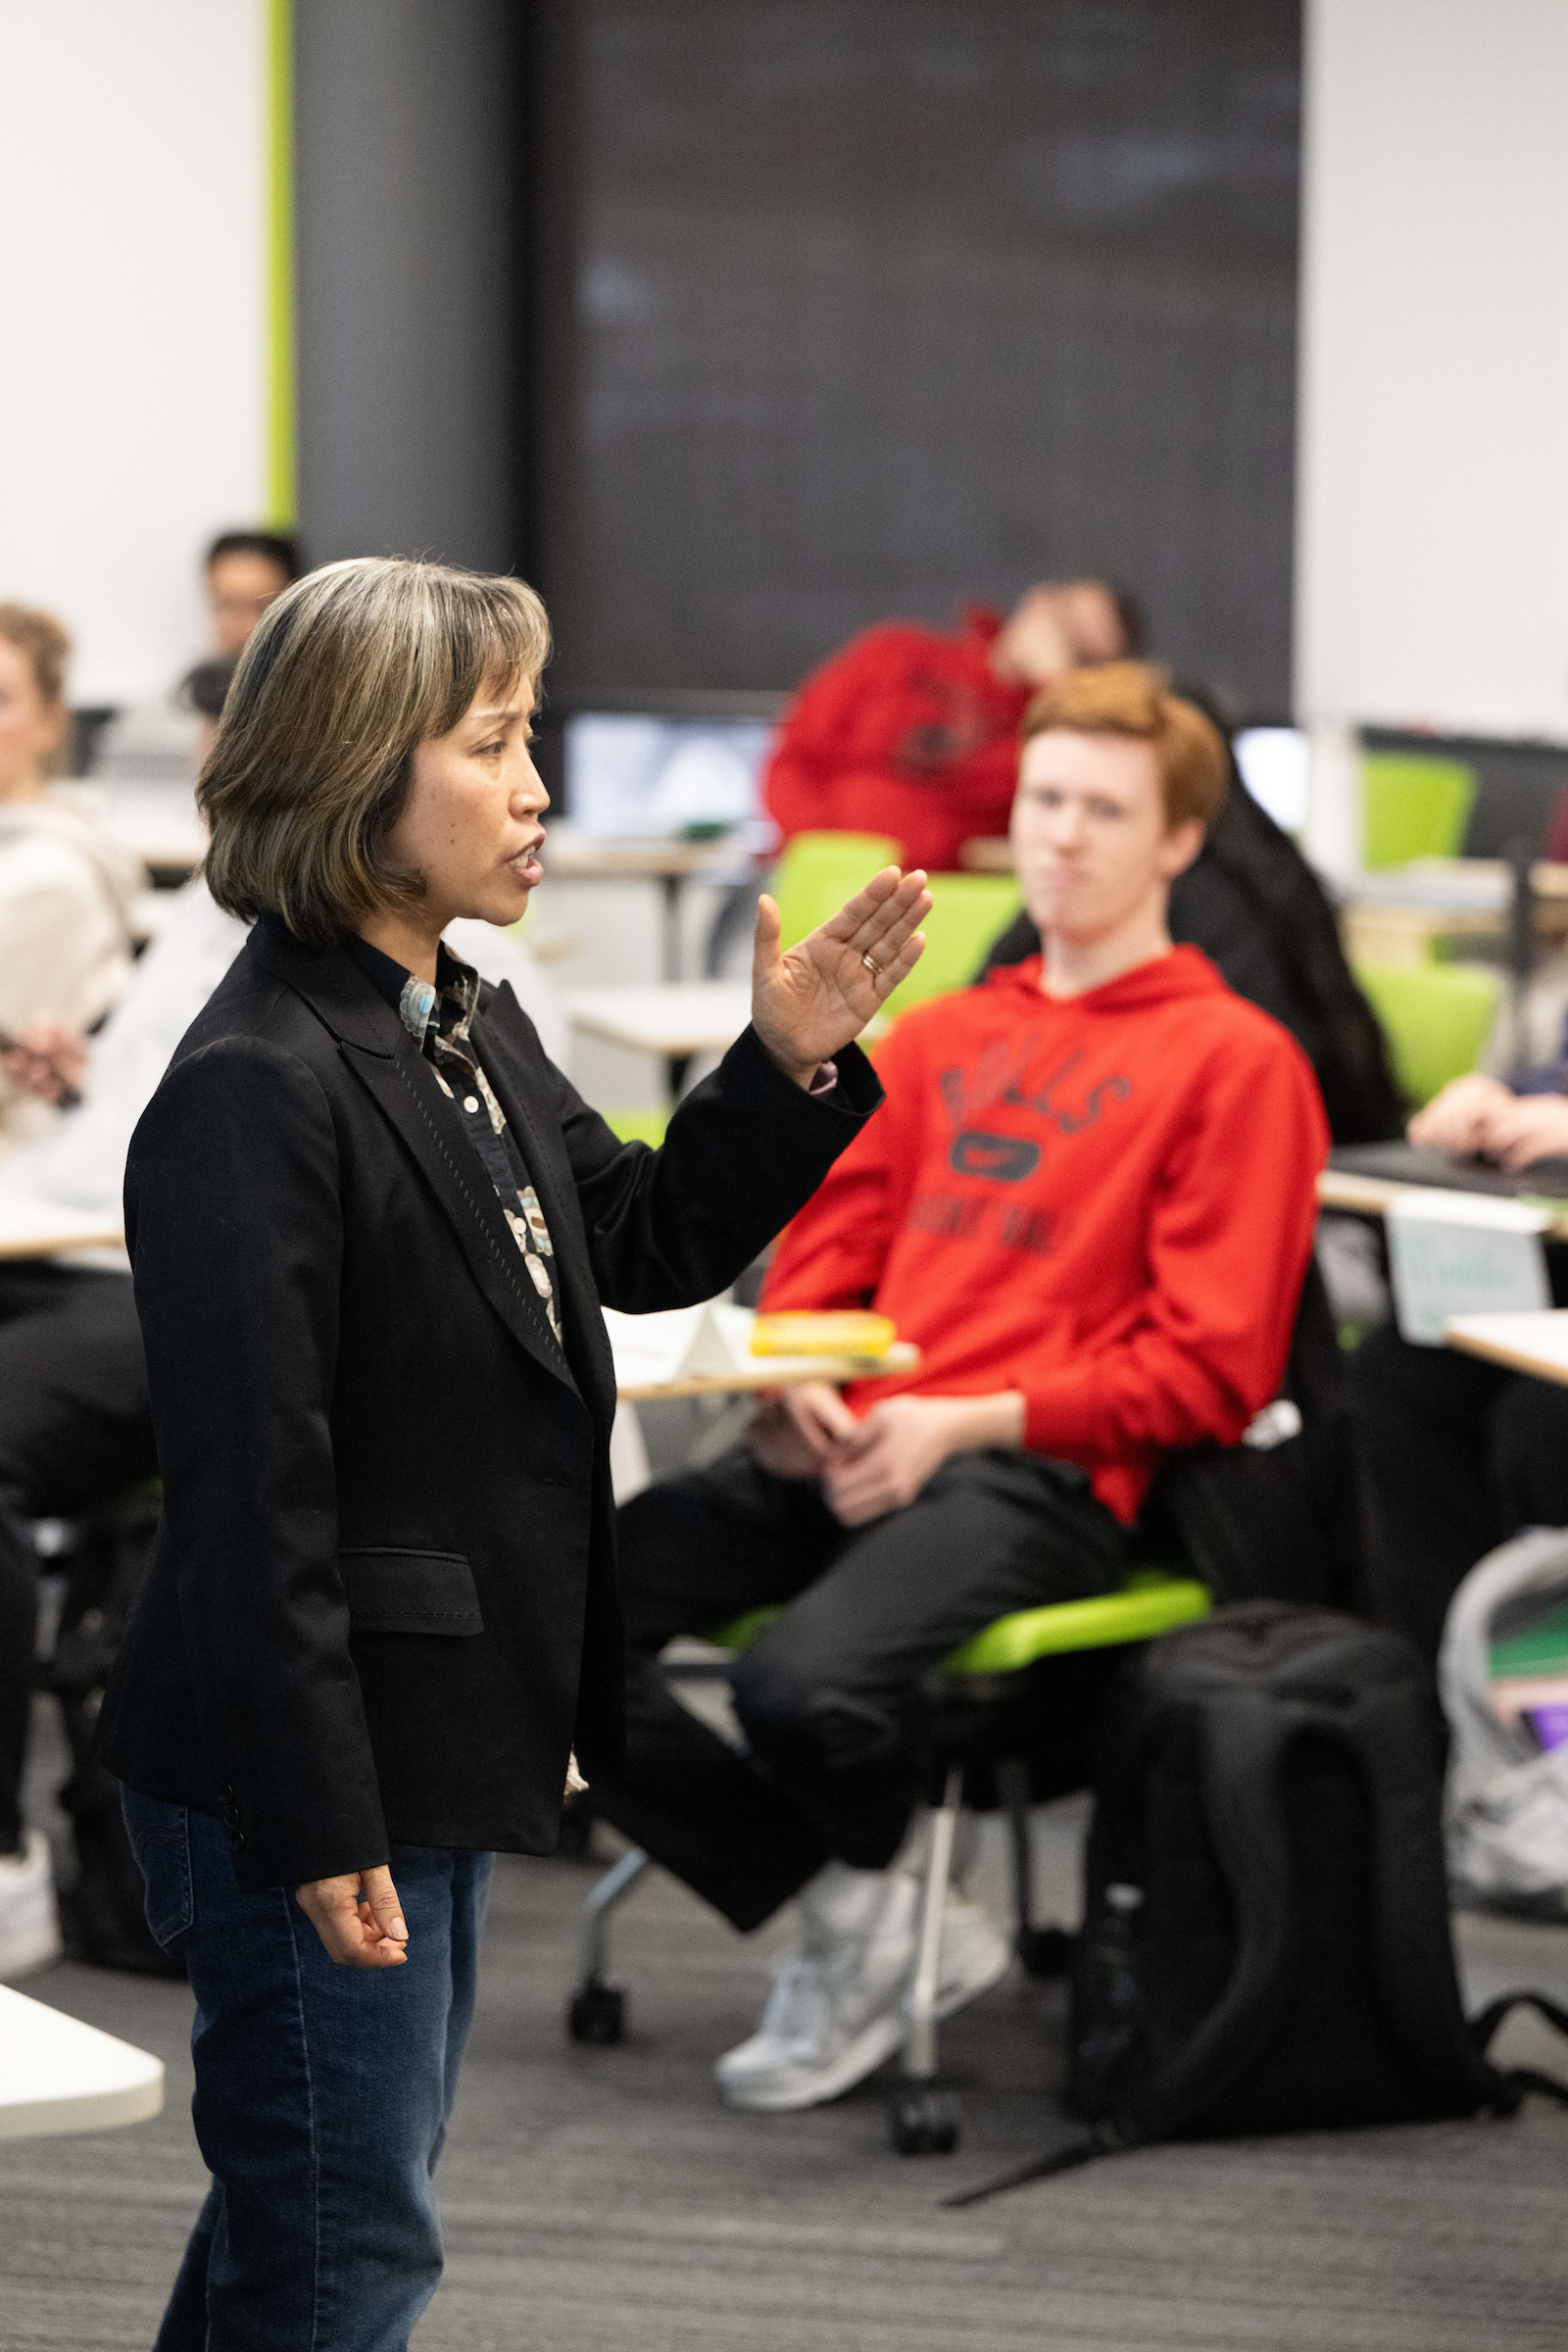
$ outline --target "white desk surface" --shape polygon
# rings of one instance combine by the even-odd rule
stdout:
[[[727,872],[754,855],[748,848],[725,839],[693,842],[667,837],[604,838],[548,825],[541,858],[547,880],[553,872],[564,879],[697,879],[710,872]]]
[[[891,1377],[918,1366],[921,1351],[910,1344],[897,1342],[884,1358],[818,1357],[758,1357],[725,1373],[681,1373],[667,1380],[617,1383],[617,1399],[622,1402],[669,1400],[705,1396],[739,1395],[777,1390],[819,1380],[835,1386],[880,1377]]]
[[[144,2120],[159,2113],[163,2105],[165,2068],[159,2059],[12,1988],[0,1985],[0,2140],[100,2130]]]
[[[124,1238],[119,1216],[95,1216],[86,1211],[63,1208],[49,1202],[0,1192],[0,1260],[41,1257],[72,1249],[121,1247]]]
[[[1446,1345],[1517,1371],[1568,1386],[1568,1308],[1467,1314],[1448,1318],[1445,1332]]]
[[[582,989],[564,993],[565,1011],[572,1026],[628,1048],[667,1056],[724,1051],[744,1031],[751,1019],[750,982],[705,981]]]
[[[1382,1215],[1396,1198],[1408,1193],[1432,1191],[1431,1187],[1417,1186],[1379,1177],[1327,1168],[1317,1178],[1316,1195],[1319,1208]],[[1568,1239],[1568,1209],[1554,1216],[1544,1230],[1552,1240]]]

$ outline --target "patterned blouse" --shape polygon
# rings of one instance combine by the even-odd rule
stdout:
[[[440,946],[435,985],[413,974],[365,941],[350,937],[344,944],[386,1001],[395,1004],[405,1027],[416,1040],[438,1087],[456,1108],[470,1142],[491,1180],[559,1347],[564,1344],[554,1273],[554,1250],[548,1225],[517,1142],[494,1094],[468,1034],[479,997],[479,974]]]

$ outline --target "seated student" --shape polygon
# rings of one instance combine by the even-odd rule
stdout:
[[[854,640],[805,680],[786,716],[764,783],[765,804],[787,839],[798,831],[821,828],[882,832],[903,843],[905,864],[939,870],[955,868],[964,839],[1005,831],[1015,782],[1017,729],[1030,696],[1076,665],[1117,659],[1140,651],[1142,620],[1131,598],[1101,580],[1034,585],[1005,619],[982,607],[969,608],[956,633],[901,620],[878,625]]]
[[[213,627],[213,650],[220,659],[237,657],[265,612],[304,569],[298,542],[291,536],[264,530],[235,529],[218,535],[207,550],[204,570]]]
[[[0,604],[0,1033],[12,1037],[43,1017],[85,1029],[98,1021],[116,1001],[131,965],[131,905],[143,879],[139,862],[85,811],[48,795],[48,780],[70,724],[63,684],[72,642],[62,625],[47,613],[13,604]],[[39,1132],[46,1116],[27,1091],[0,1069],[0,1157]]]
[[[1367,1581],[1373,1607],[1436,1661],[1448,1605],[1465,1574],[1489,1551],[1528,1525],[1568,1526],[1568,1390],[1441,1347],[1412,1346],[1391,1324],[1369,1335],[1348,1362],[1349,1414],[1362,1488]],[[1416,1145],[1486,1157],[1513,1170],[1544,1158],[1568,1157],[1568,1054],[1512,1088],[1479,1072],[1456,1079],[1409,1121],[1408,1139]],[[1563,1304],[1560,1276],[1553,1266],[1554,1289]]]
[[[711,1466],[646,1491],[620,1513],[621,1572],[633,1669],[625,1774],[594,1788],[601,1811],[745,1931],[803,1889],[804,1944],[785,1966],[759,2034],[719,2062],[722,2094],[736,2106],[793,2109],[838,2095],[896,2049],[915,1935],[915,1880],[893,1869],[918,1788],[917,1682],[952,1645],[1001,1613],[1112,1589],[1152,1472],[1167,1449],[1236,1442],[1278,1387],[1310,1246],[1326,1124],[1308,1063],[1284,1029],[1231,993],[1200,952],[1172,946],[1164,918],[1170,882],[1193,859],[1225,790],[1225,751],[1209,721],[1139,664],[1073,672],[1029,707],[1012,823],[1021,887],[1042,932],[1043,955],[903,1015],[877,1055],[888,1100],[785,1234],[762,1296],[765,1308],[875,1306],[923,1349],[918,1372],[851,1388],[796,1387],[760,1413],[746,1442]],[[665,1641],[768,1602],[790,1604],[732,1674],[749,1754],[739,1755],[673,1700],[657,1661]],[[1005,1942],[982,1914],[955,1898],[942,1942],[944,2012],[992,1984],[1009,1962]]]
[[[34,1650],[37,1562],[27,1523],[42,1517],[77,1518],[105,1506],[129,1484],[156,1473],[157,1464],[140,1334],[126,1253],[108,1250],[0,1264],[0,1982],[42,1965],[60,1949],[48,1844],[40,1832],[24,1833],[20,1809]],[[99,1037],[89,1042],[54,1024],[38,1024],[7,1061],[16,1080],[52,1104],[65,1082],[81,1088],[79,1107],[50,1114],[50,1132],[0,1169],[0,1198],[38,1200],[94,1218],[119,1219],[128,1141],[174,1050],[245,944],[249,927],[216,907],[199,873],[183,887]],[[510,980],[553,1058],[564,1057],[566,1026],[547,975],[519,943],[485,923],[450,925],[453,949],[493,981]],[[193,701],[209,724],[220,709],[233,662],[210,665],[193,680]]]

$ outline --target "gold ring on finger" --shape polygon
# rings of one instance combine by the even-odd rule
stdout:
[[[868,952],[862,952],[861,960],[865,968],[872,974],[873,978],[880,976],[881,968],[875,961]]]

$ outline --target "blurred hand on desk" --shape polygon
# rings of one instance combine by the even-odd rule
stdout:
[[[0,1055],[0,1068],[13,1084],[52,1104],[78,1092],[88,1057],[87,1041],[79,1031],[52,1019],[40,1019],[27,1026]]]
[[[1475,1072],[1451,1082],[1408,1123],[1407,1136],[1412,1145],[1482,1156],[1511,1171],[1544,1158],[1568,1156],[1568,1101],[1556,1094],[1516,1096],[1496,1080]]]

